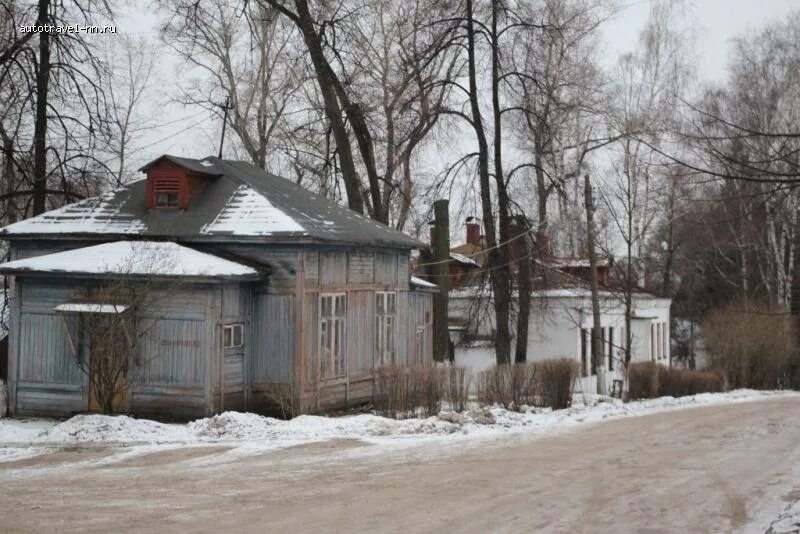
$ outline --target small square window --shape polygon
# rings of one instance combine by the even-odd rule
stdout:
[[[233,324],[231,325],[226,325],[224,328],[223,340],[224,348],[234,348],[243,346],[243,324]]]
[[[160,192],[156,194],[155,203],[156,207],[178,207],[178,192]]]

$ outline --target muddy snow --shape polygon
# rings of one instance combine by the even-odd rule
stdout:
[[[333,439],[355,439],[375,443],[418,437],[428,438],[453,436],[492,436],[505,433],[547,433],[565,430],[579,425],[608,419],[635,416],[695,406],[736,403],[799,393],[769,391],[737,390],[725,393],[703,394],[679,398],[665,397],[657,399],[625,403],[613,398],[579,396],[570,409],[553,411],[549,409],[525,408],[520,412],[509,411],[499,407],[483,408],[475,406],[464,413],[444,411],[434,417],[397,420],[366,414],[338,417],[300,416],[290,420],[281,420],[250,413],[228,412],[182,424],[167,424],[145,419],[93,414],[78,415],[64,421],[40,419],[0,419],[0,462],[36,454],[36,450],[81,445],[186,445],[215,442],[239,444],[248,450],[263,450]]]

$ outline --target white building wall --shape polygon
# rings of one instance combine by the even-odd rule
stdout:
[[[589,368],[591,364],[591,330],[593,322],[589,295],[571,295],[558,292],[557,296],[541,296],[533,299],[528,340],[528,361],[533,362],[553,358],[567,357],[582,362],[581,339],[581,329],[586,329],[586,362],[584,374],[577,389],[592,394],[597,390],[596,378]],[[670,364],[669,326],[670,322],[670,300],[658,298],[648,295],[634,295],[632,325],[632,362],[653,361],[666,365]],[[608,334],[612,332],[613,371],[607,371],[608,391],[612,391],[614,380],[623,380],[622,372],[624,353],[624,304],[616,297],[609,295],[601,300],[601,327],[605,329],[604,352],[608,356]],[[456,333],[452,338],[456,344],[455,357],[457,364],[472,367],[476,373],[495,364],[494,348],[484,342],[470,345],[460,345],[460,336]],[[469,311],[488,306],[477,306],[472,298],[450,298],[450,315],[464,318],[469,317]],[[484,313],[476,331],[482,335],[491,335],[493,327],[492,313]]]

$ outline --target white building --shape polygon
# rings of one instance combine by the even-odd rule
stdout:
[[[584,375],[578,387],[589,394],[597,391],[596,367],[592,363],[592,338],[593,318],[590,292],[587,281],[589,270],[588,260],[580,258],[548,258],[543,262],[535,262],[534,290],[532,297],[527,349],[527,361],[532,362],[561,357],[572,358],[581,363]],[[471,367],[477,372],[494,364],[494,312],[487,283],[482,283],[481,265],[485,260],[485,244],[478,223],[467,222],[466,243],[451,249],[451,290],[449,296],[449,329],[456,363]],[[630,328],[632,362],[652,361],[670,366],[670,300],[638,289],[632,293],[632,318]],[[623,295],[610,290],[611,261],[601,260],[598,267],[598,278],[601,285],[600,297],[602,340],[608,392],[618,392],[622,386],[625,339],[625,309]],[[468,259],[475,265],[467,265]]]

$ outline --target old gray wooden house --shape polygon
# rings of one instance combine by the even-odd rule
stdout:
[[[416,240],[247,163],[209,157],[201,160],[164,156],[143,167],[147,179],[3,228],[0,237],[10,242],[10,261],[0,268],[10,278],[9,405],[12,414],[61,416],[89,410],[96,404],[87,376],[75,362],[92,357],[89,345],[67,327],[83,314],[124,313],[124,306],[99,290],[123,278],[143,287],[155,298],[147,314],[153,324],[136,348],[126,371],[126,386],[116,402],[118,410],[143,415],[186,419],[231,409],[261,411],[290,400],[298,410],[313,411],[365,401],[373,396],[373,368],[386,364],[423,364],[431,361],[431,294],[436,288],[409,275],[409,251],[422,245]]]

